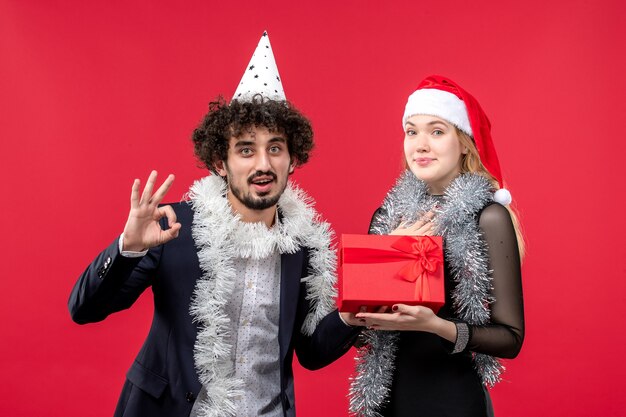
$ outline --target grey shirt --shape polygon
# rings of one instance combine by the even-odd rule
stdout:
[[[231,354],[235,365],[235,376],[244,382],[244,390],[237,412],[237,416],[282,416],[283,412],[280,397],[280,376],[278,336],[280,279],[280,255],[276,252],[266,258],[258,259],[238,259],[235,263],[238,277],[242,277],[237,283],[231,299],[226,308],[232,324],[231,342],[233,347]]]

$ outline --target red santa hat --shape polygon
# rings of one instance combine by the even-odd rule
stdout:
[[[418,85],[417,89],[408,99],[402,121],[403,127],[411,116],[419,114],[436,116],[449,122],[473,138],[482,163],[490,174],[498,181],[500,188],[494,195],[494,200],[504,205],[511,203],[511,195],[504,187],[499,161],[491,136],[491,124],[485,113],[476,99],[456,83],[448,78],[436,75],[432,75],[426,78]]]

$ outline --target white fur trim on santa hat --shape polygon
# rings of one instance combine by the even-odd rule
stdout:
[[[443,119],[451,123],[469,135],[473,136],[471,127],[466,107],[463,101],[454,94],[438,89],[419,89],[409,96],[405,109],[402,121],[402,128],[404,129],[407,120],[411,117],[418,114],[435,116]]]

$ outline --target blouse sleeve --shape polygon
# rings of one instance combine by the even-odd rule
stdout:
[[[520,258],[515,231],[508,209],[498,204],[492,204],[485,208],[480,215],[479,226],[483,233],[487,244],[493,280],[492,296],[496,299],[490,306],[491,314],[491,320],[487,325],[470,326],[471,336],[468,345],[468,350],[503,358],[515,358],[520,351],[524,337],[524,317]]]

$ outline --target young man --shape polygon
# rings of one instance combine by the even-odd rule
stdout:
[[[196,156],[214,174],[197,181],[190,189],[188,201],[166,206],[158,206],[175,178],[170,175],[155,193],[156,172],[152,172],[141,195],[139,179],[134,182],[131,195],[131,209],[123,234],[97,257],[77,281],[68,303],[73,320],[79,323],[100,321],[112,313],[129,307],[149,285],[154,293],[154,318],[150,333],[129,371],[115,416],[295,416],[292,358],[294,349],[302,366],[314,370],[332,362],[348,350],[360,330],[345,324],[334,307],[335,256],[330,247],[331,233],[327,224],[319,221],[305,194],[287,181],[294,168],[307,162],[313,143],[310,123],[284,97],[269,41],[265,33],[231,103],[219,100],[210,104],[210,111],[193,135]],[[351,315],[346,321],[355,322]]]

